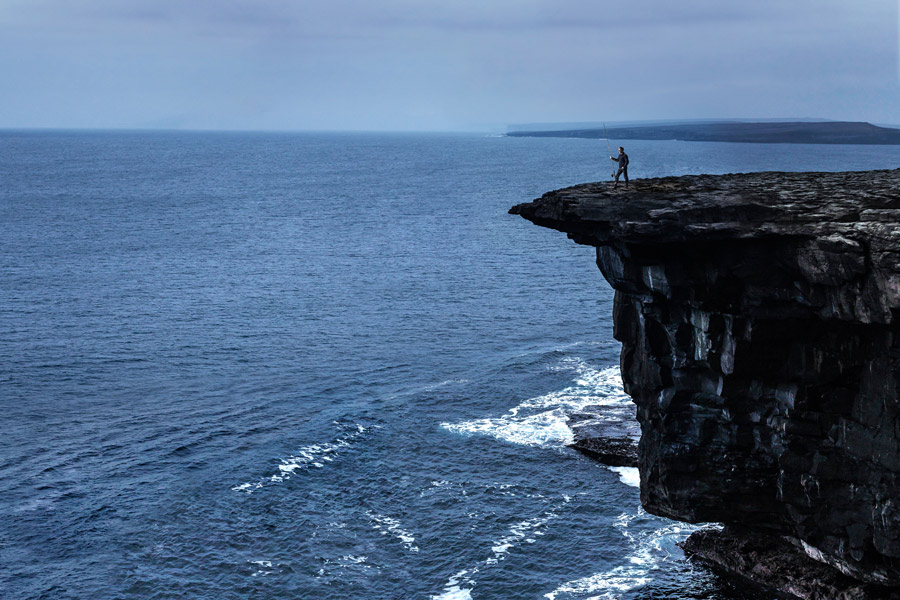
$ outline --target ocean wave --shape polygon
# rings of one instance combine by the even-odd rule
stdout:
[[[469,574],[469,570],[463,570],[458,573],[450,577],[442,593],[431,596],[431,600],[472,600],[471,589],[462,588],[460,584]],[[477,573],[477,568],[473,571]]]
[[[492,567],[505,560],[509,551],[523,542],[530,544],[535,543],[538,537],[545,535],[542,528],[554,519],[558,518],[560,509],[573,499],[569,496],[563,496],[562,501],[538,516],[515,523],[509,527],[504,535],[492,541],[490,556],[471,568],[462,570],[449,578],[441,593],[430,596],[431,600],[466,600],[471,599],[471,591],[476,583],[474,579],[475,575],[487,568]]]
[[[332,558],[324,559],[324,563],[317,573],[316,579],[327,578],[339,579],[348,571],[356,570],[364,572],[378,567],[368,564],[368,557],[355,555],[343,555],[337,558]]]
[[[304,446],[295,454],[282,459],[277,466],[277,472],[270,476],[257,481],[248,482],[232,487],[233,491],[243,492],[248,494],[266,486],[281,483],[289,479],[298,472],[313,469],[323,468],[326,464],[335,460],[342,449],[350,447],[353,442],[361,437],[376,425],[368,427],[355,423],[350,430],[329,442]]]
[[[488,417],[455,423],[443,422],[440,427],[452,432],[467,435],[487,435],[508,443],[546,447],[562,447],[574,442],[572,432],[567,423],[570,415],[589,406],[604,406],[613,409],[631,410],[630,398],[624,391],[618,366],[599,369],[578,358],[566,358],[552,369],[557,370],[573,371],[575,376],[573,384],[561,390],[528,399],[499,417]]]
[[[396,519],[369,511],[365,512],[373,523],[373,528],[377,530],[383,535],[389,535],[401,541],[405,549],[411,552],[419,552],[419,548],[415,544],[415,537],[409,532],[401,527],[401,523]]]
[[[675,544],[702,526],[679,523],[671,523],[659,528],[641,531],[638,535],[631,533],[631,525],[636,521],[645,522],[653,518],[640,508],[636,514],[622,514],[615,521],[613,527],[627,539],[632,549],[631,553],[622,558],[620,565],[608,570],[562,584],[551,592],[543,595],[548,600],[562,600],[566,598],[580,598],[590,594],[590,600],[615,600],[623,593],[643,587],[653,581],[653,573],[662,568],[664,563],[683,556]]]
[[[618,474],[621,482],[626,485],[640,489],[640,473],[638,469],[634,467],[607,467],[609,470]]]
[[[256,566],[256,570],[250,575],[254,577],[261,576],[266,576],[275,573],[272,562],[267,560],[258,560],[254,561],[248,561],[248,563]]]

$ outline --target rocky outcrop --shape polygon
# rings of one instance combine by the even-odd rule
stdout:
[[[597,265],[615,290],[615,338],[622,342],[621,369],[626,391],[634,398],[642,433],[639,449],[642,503],[649,512],[688,522],[720,522],[795,541],[810,556],[867,583],[900,586],[900,397],[900,170],[845,173],[766,173],[650,179],[633,182],[631,189],[614,191],[606,184],[587,184],[553,192],[509,211],[541,225],[565,232],[576,242],[597,247]]]
[[[843,574],[838,570],[807,555],[796,540],[762,534],[757,530],[738,527],[727,527],[723,529],[703,528],[693,533],[681,545],[687,555],[716,569],[750,582],[751,587],[760,588],[764,591],[772,590],[804,600],[900,600],[900,593],[893,589],[871,584],[862,583]]]
[[[570,414],[567,423],[573,434],[574,442],[569,446],[607,466],[626,467],[638,467],[638,445],[640,437],[640,430],[633,411],[623,411],[618,407],[614,410],[607,406],[586,406],[576,413]]]

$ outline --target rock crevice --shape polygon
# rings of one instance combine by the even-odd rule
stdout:
[[[628,191],[612,191],[607,184],[587,184],[553,192],[510,210],[537,224],[565,232],[576,242],[597,247],[597,265],[615,290],[614,335],[622,343],[621,368],[625,388],[635,402],[642,433],[639,448],[642,503],[649,512],[688,522],[718,522],[797,540],[811,555],[864,582],[896,586],[900,583],[900,302],[900,170],[841,173],[759,173],[638,180]]]

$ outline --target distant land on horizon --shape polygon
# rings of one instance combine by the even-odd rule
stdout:
[[[606,135],[602,127],[534,131],[536,130],[510,131],[505,135],[512,137],[557,137],[603,139],[608,135],[611,140],[669,140],[715,142],[784,143],[900,145],[900,129],[878,126],[865,122],[827,121],[760,121],[756,122],[707,121],[634,125],[611,125],[606,128]]]

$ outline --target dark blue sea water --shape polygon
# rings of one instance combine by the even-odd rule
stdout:
[[[608,177],[605,141],[445,135],[4,132],[0,142],[0,597],[22,599],[524,599],[651,598],[732,600],[758,597],[684,560],[676,545],[693,528],[642,513],[632,471],[608,469],[567,449],[566,415],[587,404],[627,407],[618,374],[618,345],[611,338],[611,291],[601,278],[591,250],[505,213],[510,206],[558,187]],[[900,148],[882,147],[626,142],[633,177],[727,171],[884,168],[900,166]]]

